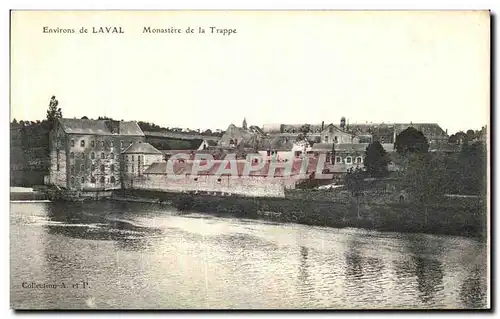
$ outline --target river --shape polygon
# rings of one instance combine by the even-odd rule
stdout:
[[[182,214],[166,207],[135,203],[103,202],[79,203],[17,202],[11,204],[10,226],[11,246],[11,306],[16,309],[152,309],[156,308],[169,309],[284,309],[449,308],[482,308],[487,306],[487,249],[485,243],[469,238],[420,234],[387,233],[357,229],[340,229],[291,224],[281,224],[258,220],[216,217],[206,214]],[[46,288],[33,288],[45,284]]]

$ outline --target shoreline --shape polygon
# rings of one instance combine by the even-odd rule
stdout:
[[[338,202],[326,200],[279,198],[265,198],[192,194],[188,193],[167,193],[158,191],[132,190],[120,190],[112,193],[110,197],[100,199],[121,202],[156,204],[162,206],[169,206],[177,209],[181,212],[195,212],[222,217],[230,217],[254,219],[259,219],[283,223],[289,223],[336,228],[356,228],[389,232],[414,233],[460,236],[485,240],[488,234],[486,225],[487,215],[486,207],[481,205],[466,206],[432,205],[427,207],[427,217],[423,213],[424,208],[409,204],[364,204],[360,205],[352,201],[348,202]],[[35,191],[30,192],[11,192],[10,201],[44,201],[50,198],[48,194]]]
[[[111,200],[122,201],[141,201],[163,205],[173,206],[183,212],[199,212],[222,217],[227,216],[240,218],[261,219],[278,222],[337,228],[357,228],[381,231],[409,233],[425,233],[439,235],[447,235],[480,238],[484,240],[487,236],[486,219],[486,207],[478,206],[448,206],[440,205],[427,207],[427,219],[423,215],[423,208],[410,204],[373,204],[360,206],[352,202],[340,202],[278,198],[262,198],[202,195],[180,193],[178,194],[135,190],[131,195],[122,190],[120,195],[113,194]],[[457,215],[452,220],[449,215]],[[131,200],[127,196],[135,198]]]

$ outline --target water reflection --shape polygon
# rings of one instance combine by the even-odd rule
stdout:
[[[105,240],[116,241],[117,246],[124,249],[136,250],[146,248],[150,239],[162,234],[162,230],[154,227],[139,225],[129,218],[130,206],[125,206],[123,203],[105,202],[99,211],[93,211],[92,204],[74,203],[67,205],[56,203],[48,203],[47,208],[47,216],[48,222],[45,226],[48,230],[49,234],[59,235],[88,240]]]
[[[460,298],[466,308],[475,308],[473,309],[481,308],[485,306],[486,292],[486,288],[484,284],[481,280],[484,276],[484,271],[481,271],[478,266],[472,268],[472,269],[465,278],[460,288]]]
[[[298,275],[299,287],[305,287],[303,286],[309,287],[310,285],[308,267],[307,261],[309,252],[309,251],[308,247],[300,246],[299,270]]]
[[[352,229],[337,229],[226,218],[216,218],[206,215],[178,215],[172,211],[156,206],[101,202],[87,203],[13,205],[11,216],[12,256],[12,296],[17,305],[64,308],[85,307],[87,298],[92,297],[97,305],[106,308],[302,308],[395,308],[484,307],[486,303],[485,247],[471,239],[440,236],[390,234]],[[91,291],[44,291],[39,293],[20,289],[20,282],[27,280],[62,280],[89,280],[93,286]],[[473,259],[475,263],[463,261]]]
[[[411,234],[406,237],[406,247],[411,257],[411,264],[414,266],[409,268],[412,275],[416,277],[417,286],[420,300],[425,304],[433,304],[436,294],[443,289],[443,280],[444,274],[442,261],[443,243],[441,240],[433,240],[433,236],[425,235],[418,237],[412,234]]]

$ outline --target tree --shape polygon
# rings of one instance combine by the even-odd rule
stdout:
[[[410,153],[407,157],[407,164],[402,171],[399,172],[400,176],[400,181],[403,187],[411,196],[414,200],[415,204],[422,209],[418,210],[423,213],[423,218],[427,223],[428,215],[428,206],[440,201],[448,188],[449,181],[447,177],[445,164],[442,158],[432,153]]]
[[[307,140],[307,134],[311,131],[311,127],[310,124],[305,124],[301,126],[299,130],[299,134],[297,138],[297,141]]]
[[[359,212],[360,198],[363,190],[364,172],[358,167],[354,170],[351,168],[348,170],[346,175],[344,178],[344,183],[347,188],[356,199],[357,203],[357,217],[360,218],[360,210]]]
[[[394,144],[395,149],[399,154],[418,153],[428,153],[429,145],[427,139],[421,131],[419,131],[412,127],[409,127],[401,132],[401,133],[397,135],[396,140]]]
[[[104,116],[100,116],[99,115],[98,120],[112,120],[114,119]]]
[[[13,124],[17,124],[17,120],[14,118],[12,122]]]
[[[57,108],[58,104],[58,101],[55,96],[52,96],[49,103],[49,108],[47,111],[47,120],[49,121],[53,121],[58,118],[62,118],[62,113],[61,108]]]
[[[466,137],[468,142],[474,140],[476,136],[474,135],[476,135],[474,131],[475,130],[469,129],[466,133]]]
[[[384,177],[388,175],[388,169],[387,167],[390,161],[388,154],[378,140],[374,142],[369,144],[365,152],[365,156],[364,163],[367,174],[372,177]]]
[[[84,116],[80,119],[88,119],[86,120],[90,119],[86,116]]]

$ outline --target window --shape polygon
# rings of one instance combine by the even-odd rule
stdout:
[[[114,153],[110,153],[110,158],[113,159],[114,159],[115,155],[114,157]]]
[[[113,172],[114,172],[114,165],[113,163],[110,167],[110,171]]]
[[[101,154],[101,159],[105,159],[105,154],[103,151]]]
[[[267,156],[270,156],[271,154],[270,150],[267,150]]]
[[[102,165],[100,167],[101,172],[104,173],[105,171],[105,167],[106,166]]]
[[[95,171],[95,166],[93,163],[91,166],[91,171]]]
[[[115,183],[116,181],[114,176],[111,176],[110,181],[111,183]]]
[[[123,149],[124,145],[124,141],[120,141],[120,148]]]
[[[70,158],[73,159],[74,159],[74,154],[72,151],[70,154]]]
[[[92,140],[91,143],[91,147],[95,147],[95,141]]]
[[[75,169],[74,165],[71,165],[70,170],[71,174],[74,174],[75,173]]]
[[[96,181],[95,177],[93,177],[92,175],[91,179],[91,183],[94,183],[95,185]]]
[[[81,164],[80,167],[80,172],[84,172],[85,168],[84,169],[84,164]]]
[[[71,177],[71,185],[74,185],[75,183],[75,178],[73,177]]]
[[[134,172],[134,165],[131,165],[131,171]]]
[[[74,140],[71,140],[71,147],[74,147],[75,143]]]
[[[346,164],[352,164],[352,159],[349,155],[345,160]]]
[[[61,146],[61,144],[59,140],[56,142],[56,148],[60,148]]]
[[[336,135],[334,138],[334,142],[337,143],[338,143],[338,138]]]
[[[91,158],[92,160],[95,159],[95,154],[93,151],[91,154]]]
[[[342,158],[340,156],[336,156],[336,160],[335,158],[336,163],[341,163],[342,162]]]
[[[198,181],[198,178],[194,178],[194,181]]]
[[[132,145],[133,143],[133,141],[129,141],[129,145]]]
[[[324,142],[327,143],[328,143],[328,136],[324,136]]]
[[[101,147],[104,147],[105,146],[105,142],[103,141],[101,141]]]
[[[362,157],[357,157],[356,159],[356,163],[359,164],[363,163],[362,162]]]
[[[102,176],[100,178],[100,183],[103,184],[105,183],[105,178],[106,177]]]
[[[301,157],[299,156],[303,153],[300,151],[296,151],[295,154],[296,157]]]
[[[82,185],[85,181],[84,177],[82,175],[81,180]]]
[[[81,140],[81,144],[80,142],[81,147],[85,147],[85,140]]]
[[[132,161],[134,161],[134,155],[131,156]]]
[[[57,171],[61,170],[60,169],[60,165],[61,164],[57,163]]]
[[[114,142],[112,141],[110,141],[110,147],[113,147],[114,146]]]
[[[221,178],[218,178],[217,181],[220,182],[221,182]]]

